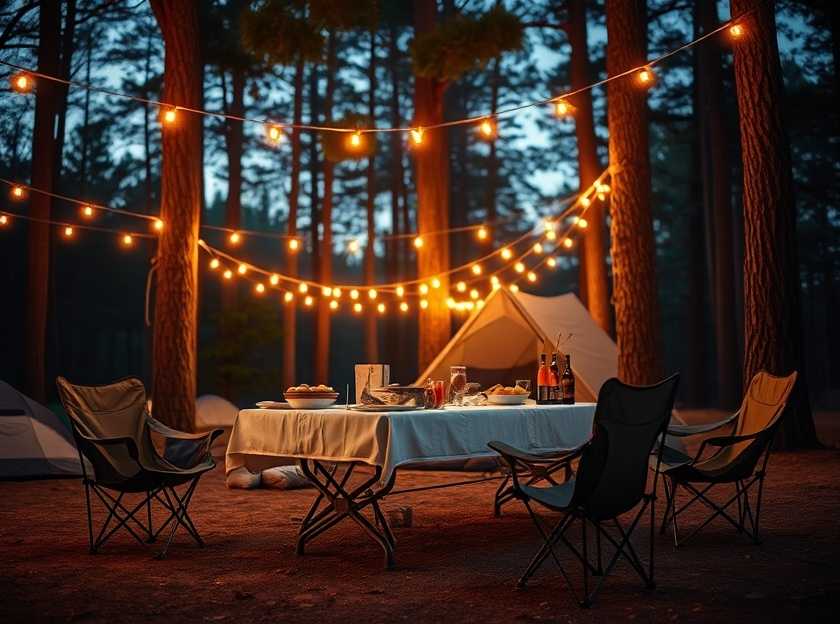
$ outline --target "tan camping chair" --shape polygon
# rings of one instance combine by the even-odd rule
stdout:
[[[687,426],[672,426],[667,430],[670,435],[685,436],[708,432],[726,425],[733,425],[733,435],[708,438],[704,440],[693,458],[673,450],[664,449],[660,470],[663,474],[667,503],[661,529],[663,533],[670,518],[673,528],[675,546],[679,546],[695,535],[718,516],[725,518],[740,532],[747,534],[755,543],[760,543],[759,524],[763,486],[772,441],[797,378],[795,371],[786,377],[777,377],[762,371],[754,376],[745,395],[739,411],[723,421],[709,425]],[[677,517],[698,500],[709,506],[713,513],[683,539],[679,538]],[[715,485],[733,484],[736,492],[720,506],[706,495]],[[677,496],[680,485],[693,496],[688,502],[678,508]],[[733,518],[726,510],[733,504],[737,505],[738,518]],[[750,501],[749,490],[757,484],[754,509]],[[704,458],[706,449],[711,447],[719,449]]]
[[[204,543],[188,514],[188,507],[200,477],[216,465],[209,451],[211,443],[223,430],[217,429],[208,433],[192,434],[176,431],[155,420],[147,411],[145,387],[139,379],[129,378],[104,386],[77,386],[59,376],[57,383],[59,397],[69,417],[82,465],[88,520],[90,553],[96,553],[115,532],[124,527],[138,542],[152,542],[171,524],[171,528],[165,544],[157,556],[163,559],[179,525],[185,529],[201,547]],[[92,491],[107,509],[107,517],[98,534],[94,537],[91,500]],[[151,502],[157,500],[168,512],[167,520],[155,530],[153,526]],[[129,509],[122,501],[127,494],[141,494],[141,500]],[[164,442],[162,454],[155,448],[152,432],[162,436]],[[146,525],[136,516],[146,507]],[[175,488],[183,485],[187,487],[179,494]]]

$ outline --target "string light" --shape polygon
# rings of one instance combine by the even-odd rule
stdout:
[[[499,288],[500,286],[500,281],[498,277],[494,275],[491,278],[491,283],[492,287],[494,290]]]
[[[577,221],[577,225],[578,227],[583,229],[587,227],[588,225],[588,221],[584,218],[580,217]]]
[[[348,143],[351,148],[356,149],[361,147],[363,142],[362,135],[361,131],[357,130],[349,136]]]
[[[415,248],[419,249],[423,247],[424,241],[422,237],[420,236],[416,236],[413,241],[413,244]]]
[[[656,80],[656,76],[651,67],[648,66],[641,69],[636,73],[636,77],[637,81],[642,87],[646,88],[650,88],[654,84]]]
[[[521,262],[517,262],[514,266],[515,271],[518,273],[523,273],[525,269],[525,265]]]
[[[170,126],[174,125],[177,120],[177,107],[171,107],[164,110],[161,117],[164,124]]]
[[[164,226],[164,222],[160,219],[155,218],[153,222],[153,229],[159,232],[163,230]]]
[[[479,310],[480,309],[484,307],[484,300],[480,299],[477,301],[476,302],[476,306]]]
[[[213,258],[210,262],[208,267],[212,270],[216,270],[220,266],[220,262],[217,258]]]
[[[533,248],[534,253],[538,254],[542,254],[544,250],[543,245],[539,242],[538,242],[534,244],[532,250]]]
[[[332,288],[328,287],[324,286],[326,287],[322,287],[322,296],[327,297],[331,297],[332,295]]]
[[[416,147],[422,144],[424,137],[424,131],[422,127],[420,127],[410,130],[410,134],[412,142]]]
[[[360,249],[360,242],[356,239],[352,239],[348,242],[347,249],[348,253],[355,254],[359,253]]]
[[[493,121],[489,118],[485,118],[485,119],[481,121],[478,128],[480,135],[484,138],[488,140],[495,138],[496,134],[496,127]]]
[[[439,289],[441,286],[441,280],[436,277],[431,280],[431,285],[433,289]]]
[[[73,228],[70,226],[65,226],[63,232],[65,238],[70,238],[73,236],[74,232]]]
[[[125,234],[122,238],[122,244],[126,247],[131,247],[133,244],[133,237],[129,234]]]
[[[731,37],[736,40],[741,38],[745,34],[745,30],[743,26],[739,23],[735,23],[730,26],[728,31]]]
[[[557,264],[557,261],[555,257],[549,257],[547,260],[547,265],[551,268],[556,268]]]
[[[509,286],[509,290],[514,293],[515,293],[519,292],[519,288],[517,284],[512,284]]]
[[[599,193],[609,193],[611,189],[611,188],[608,184],[604,183],[599,183],[596,187],[596,191]]]
[[[357,312],[357,314],[362,312],[363,308],[362,304],[357,302],[353,305],[353,309],[356,314]]]
[[[421,309],[427,309],[429,304],[428,305],[428,301],[425,299],[421,299],[419,303]]]
[[[244,263],[240,263],[238,266],[237,271],[240,275],[244,275],[246,274],[248,270],[248,266]]]
[[[455,298],[450,297],[446,299],[446,305],[451,309],[455,308],[456,303],[454,299]]]
[[[550,229],[552,230],[549,230],[545,233],[546,239],[550,241],[554,241],[556,239],[557,235],[555,231],[556,230]]]
[[[561,118],[566,117],[573,115],[576,110],[577,109],[563,98],[562,97],[555,100],[554,105],[554,111],[556,116]]]
[[[353,289],[350,291],[350,295],[351,299],[356,300],[359,298],[359,292],[357,289]]]
[[[460,292],[465,292],[466,290],[466,283],[462,281],[459,281],[456,285],[456,289]]]
[[[275,145],[277,145],[283,142],[285,137],[282,129],[282,125],[278,124],[268,124],[266,127],[266,137],[269,142]]]
[[[409,306],[407,302],[404,301],[400,303],[399,307],[400,311],[404,313],[408,312],[409,308]]]
[[[404,287],[400,285],[395,290],[396,295],[401,298],[405,295],[405,291]]]
[[[486,227],[482,226],[477,230],[476,235],[477,239],[483,241],[488,239],[489,235],[489,233]]]
[[[304,294],[308,292],[308,286],[305,282],[301,282],[298,287],[298,291],[302,294]]]
[[[339,305],[338,301],[334,299],[330,301],[329,305],[330,309],[334,311],[338,309]]]
[[[81,209],[81,213],[83,217],[88,218],[92,218],[94,214],[94,210],[92,206],[88,205],[84,205]]]
[[[481,275],[482,271],[482,269],[480,265],[476,263],[472,265],[471,270],[474,275]]]
[[[531,271],[529,271],[527,275],[527,279],[532,283],[537,281],[537,276],[535,272]]]
[[[307,295],[304,300],[304,305],[308,307],[312,306],[314,301],[313,297],[311,295]]]
[[[291,238],[288,242],[288,248],[291,252],[295,252],[299,249],[300,245],[299,239],[295,238]]]
[[[563,242],[564,247],[569,248],[573,246],[573,239],[566,237]]]
[[[476,300],[479,298],[480,294],[478,290],[477,289],[473,289],[470,291],[470,295],[471,299]]]
[[[342,293],[341,289],[338,287],[334,287],[332,290],[333,298],[338,299],[341,297]]]
[[[380,314],[384,314],[386,311],[386,306],[384,303],[380,302],[377,306],[377,310]]]
[[[376,289],[369,289],[367,292],[369,298],[372,300],[376,299],[378,295]]]
[[[18,185],[14,185],[10,192],[12,199],[20,200],[24,198],[26,194],[24,188]]]
[[[3,214],[5,215],[0,215],[0,226],[5,226],[9,223],[9,219],[7,215]]]
[[[235,246],[239,244],[241,240],[241,236],[236,230],[229,235],[228,239],[231,244]]]
[[[12,89],[20,93],[30,93],[34,85],[34,81],[28,73],[24,72],[15,73],[11,78]]]
[[[272,274],[269,279],[269,281],[272,286],[276,286],[279,282],[279,276],[276,274]]]
[[[505,260],[509,260],[512,256],[512,251],[508,248],[506,247],[501,249],[500,253],[501,257]]]
[[[291,291],[287,291],[284,295],[284,301],[285,303],[289,303],[293,301],[294,299],[294,295]]]
[[[233,275],[232,271],[229,269],[228,269],[224,271],[223,276],[226,280],[228,280],[232,279]]]
[[[580,198],[580,202],[583,207],[589,207],[591,204],[591,200],[589,197],[585,196]]]
[[[254,288],[257,294],[263,294],[265,291],[265,287],[263,283],[257,283]]]
[[[418,292],[422,295],[424,295],[428,294],[429,288],[428,284],[422,283],[421,283],[418,288]]]

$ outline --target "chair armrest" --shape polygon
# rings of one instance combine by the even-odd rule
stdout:
[[[181,440],[190,440],[198,442],[210,437],[211,441],[223,433],[223,429],[215,429],[208,432],[198,433],[190,433],[176,430],[162,423],[151,416],[147,415],[146,420],[150,428],[157,433],[167,438]]]
[[[766,432],[766,430],[762,430],[751,434],[743,435],[724,436],[709,438],[703,441],[695,457],[694,462],[697,463],[702,455],[706,446],[711,446],[720,448],[733,445],[745,441],[756,439]]]
[[[693,425],[687,425],[669,424],[666,434],[676,437],[685,437],[710,432],[729,424],[734,423],[741,411],[737,411],[723,420],[712,423]]]
[[[511,462],[510,458],[525,464],[550,464],[561,462],[569,461],[580,455],[580,454],[589,443],[589,440],[577,447],[536,454],[526,452],[499,441],[492,441],[487,444],[491,449],[503,456],[512,466],[516,462]]]
[[[150,430],[164,437],[165,443],[163,459],[180,468],[189,469],[205,461],[210,455],[210,448],[214,440],[223,433],[223,429],[215,429],[208,432],[194,434],[180,431],[167,426],[147,414],[146,422]]]

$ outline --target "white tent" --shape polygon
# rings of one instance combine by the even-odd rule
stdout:
[[[199,430],[211,429],[217,427],[223,427],[232,428],[239,412],[239,408],[229,401],[216,395],[202,395],[196,399],[196,428]]]
[[[513,385],[516,379],[535,379],[538,355],[545,339],[554,342],[559,334],[573,336],[561,345],[562,355],[569,354],[576,379],[576,399],[580,401],[594,401],[603,383],[608,379],[617,375],[617,347],[611,338],[597,325],[579,299],[572,293],[551,297],[542,297],[521,293],[514,294],[500,287],[487,298],[483,307],[474,311],[447,345],[420,376],[417,383],[424,383],[428,378],[448,379],[450,365],[463,365],[467,367],[468,380],[480,382],[484,388],[497,383]]]
[[[78,454],[69,429],[53,412],[19,392],[7,383],[0,381],[0,479],[10,479],[82,475]]]

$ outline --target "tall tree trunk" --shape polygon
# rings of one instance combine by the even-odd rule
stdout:
[[[145,210],[148,214],[152,212],[154,201],[153,181],[152,172],[150,106],[143,106],[143,111],[144,173]],[[147,38],[144,65],[144,94],[147,99],[151,99],[151,93],[149,89],[149,83],[151,79],[152,39],[152,31],[150,28]]]
[[[28,225],[27,250],[26,323],[25,327],[24,378],[26,393],[36,400],[43,402],[46,398],[45,375],[45,357],[50,255],[50,225],[44,221],[32,221]],[[58,90],[56,83],[46,80],[40,80],[36,92],[35,114],[32,143],[32,166],[31,181],[35,188],[51,191],[53,187],[55,148],[54,128]],[[38,71],[51,76],[59,73],[60,4],[46,1],[40,5],[38,57]],[[35,219],[46,220],[50,218],[51,198],[41,193],[32,193],[29,200],[29,214]]]
[[[368,157],[366,181],[366,207],[367,241],[364,260],[364,278],[367,285],[375,284],[375,206],[376,188],[375,153]],[[370,38],[368,69],[368,114],[371,124],[375,125],[376,56],[376,30],[371,30],[369,34]],[[370,311],[365,318],[365,345],[366,361],[372,363],[379,361],[378,337],[377,326],[378,322],[376,314]]]
[[[711,255],[712,301],[714,317],[716,365],[718,404],[729,409],[737,403],[740,390],[736,327],[737,312],[735,307],[734,284],[735,268],[733,234],[733,210],[731,200],[731,178],[727,134],[723,109],[723,94],[722,57],[716,41],[709,41],[696,48],[696,117],[699,121],[703,195],[707,217],[708,248]],[[699,36],[719,26],[715,0],[699,0],[695,5],[695,35]]]
[[[497,139],[490,140],[489,149],[487,171],[487,197],[486,218],[489,223],[494,224],[497,216],[497,203],[498,177],[499,164],[497,154]],[[498,108],[499,98],[499,92],[501,77],[501,58],[497,57],[493,61],[491,73],[491,98],[490,107],[491,113],[495,114]]]
[[[79,185],[79,189],[80,197],[85,198],[87,191],[88,179],[88,148],[90,140],[90,128],[89,130],[91,90],[85,90],[84,97],[82,126],[80,132],[81,144],[80,148]],[[86,44],[85,71],[85,83],[90,85],[92,64],[93,38],[93,31],[91,28],[88,33]],[[148,107],[143,106],[144,112],[146,115]]]
[[[69,85],[61,82],[57,87],[56,115],[55,156],[53,169],[54,183],[54,188],[60,188],[60,181],[63,159],[63,150],[65,142],[67,107],[68,103]],[[61,55],[59,76],[65,80],[69,80],[72,66],[72,58],[75,48],[76,13],[76,0],[67,0],[66,5],[65,23],[61,37]]]
[[[745,19],[747,35],[734,47],[734,67],[738,104],[743,167],[744,238],[745,242],[744,273],[745,354],[743,379],[746,386],[755,374],[763,369],[778,376],[798,369],[799,379],[790,404],[792,409],[782,423],[779,444],[785,448],[814,446],[817,442],[804,373],[801,341],[799,268],[796,243],[796,211],[793,197],[790,152],[782,115],[783,89],[776,34],[774,2],[766,0],[731,0],[731,10],[734,17],[752,11]]]
[[[318,147],[318,134],[310,132],[309,155],[310,185],[310,238],[313,243],[311,254],[311,262],[313,279],[318,280],[320,268],[319,246],[317,242],[319,238],[319,192],[318,183],[321,166]],[[317,63],[312,63],[310,67],[309,80],[309,90],[310,124],[318,125],[320,113],[319,82],[319,68]]]
[[[293,128],[291,134],[291,157],[290,190],[288,198],[289,210],[287,222],[287,233],[291,236],[297,236],[297,225],[300,188],[301,160],[301,129]],[[283,329],[284,345],[282,375],[282,383],[284,389],[296,384],[296,333],[297,307],[293,305],[286,305],[283,312]],[[293,111],[294,123],[297,127],[302,123],[303,97],[304,65],[302,58],[298,58],[295,69],[294,82],[294,94]],[[298,269],[298,254],[287,253],[286,273],[291,276],[297,275]]]
[[[662,365],[658,306],[655,273],[655,253],[650,200],[651,194],[648,127],[647,94],[631,76],[608,84],[609,161],[613,167],[611,201],[611,234],[617,343],[619,351],[618,373],[621,379],[630,384],[651,384],[662,377]],[[644,0],[607,0],[607,70],[609,75],[616,75],[646,61],[646,13]]]
[[[420,237],[430,231],[449,228],[449,166],[446,129],[429,130],[423,146],[415,151],[417,206],[417,224]],[[450,311],[446,304],[449,288],[449,276],[440,276],[441,288],[429,290],[428,309],[419,311],[418,362],[420,369],[424,369],[445,346],[449,339],[451,330]],[[436,79],[416,76],[414,97],[415,109],[415,125],[426,127],[442,122],[444,95],[446,84]],[[447,238],[439,236],[424,236],[424,246],[417,251],[418,276],[427,277],[441,274],[449,269],[449,251]],[[437,11],[435,0],[416,0],[414,4],[414,25],[416,36],[431,31],[435,26]]]
[[[610,309],[608,275],[607,269],[605,204],[595,199],[587,210],[588,227],[581,240],[581,258],[582,262],[581,287],[586,292],[586,304],[595,322],[607,333],[612,332],[612,314]],[[581,191],[589,187],[602,171],[598,156],[591,91],[585,90],[570,99],[570,103],[576,107],[575,127],[578,150],[579,187]],[[572,91],[591,83],[592,78],[587,41],[587,16],[585,0],[569,0],[568,36],[571,47],[570,74]]]
[[[323,284],[330,284],[332,280],[332,230],[333,186],[335,174],[335,164],[325,158],[323,165],[324,186],[321,213],[322,235],[321,244],[319,278]],[[329,300],[321,295],[318,299],[315,339],[315,383],[328,383],[329,367],[331,322]],[[329,31],[327,46],[327,80],[323,114],[325,124],[333,121],[333,111],[337,69],[337,37],[334,30]],[[317,239],[313,237],[313,245],[318,245]]]
[[[161,216],[167,227],[159,235],[157,261],[157,282],[153,339],[153,400],[155,416],[173,427],[189,431],[195,426],[197,314],[198,292],[197,270],[199,226],[201,207],[201,153],[202,137],[200,116],[180,111],[176,125],[163,129],[162,144]],[[165,50],[163,102],[184,107],[201,108],[202,90],[202,62],[199,47],[200,37],[197,5],[194,0],[151,0],[152,8],[163,35]]]
[[[228,183],[225,207],[225,227],[234,230],[240,229],[242,216],[242,159],[244,140],[243,122],[237,119],[226,118],[224,122],[224,135],[228,168]],[[244,99],[246,84],[245,74],[241,68],[235,67],[231,70],[230,88],[227,87],[227,73],[223,67],[220,71],[223,90],[224,106],[228,114],[243,118],[245,112]],[[240,284],[234,282],[223,285],[221,292],[222,311],[230,311],[235,307]],[[235,388],[228,383],[223,390],[226,397],[235,400]],[[223,341],[236,340],[236,336],[222,336]]]

